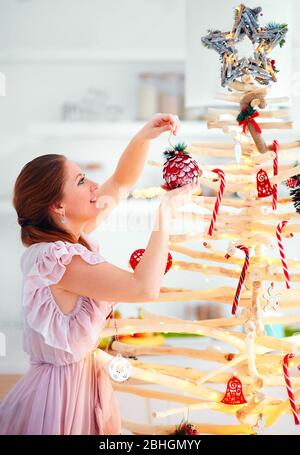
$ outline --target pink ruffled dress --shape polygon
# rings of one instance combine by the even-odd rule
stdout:
[[[24,349],[30,356],[30,369],[8,394],[0,405],[0,434],[21,435],[29,434],[68,435],[82,434],[91,435],[120,435],[121,426],[119,408],[110,380],[105,368],[93,354],[101,337],[101,329],[106,325],[106,318],[111,310],[111,303],[95,300],[82,296],[78,298],[75,309],[68,315],[63,314],[53,298],[50,286],[59,282],[74,255],[78,255],[89,264],[98,264],[106,260],[98,253],[98,247],[89,237],[87,239],[93,250],[92,252],[82,245],[59,241],[47,243],[43,242],[29,246],[24,253],[21,262],[23,277],[24,341]]]

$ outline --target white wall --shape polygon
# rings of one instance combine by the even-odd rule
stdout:
[[[60,120],[61,116],[60,107],[66,101],[78,101],[89,88],[101,88],[107,92],[110,103],[119,105],[124,108],[123,118],[134,119],[136,114],[137,73],[147,70],[160,71],[183,68],[177,63],[183,55],[185,38],[185,0],[155,0],[150,2],[146,0],[116,0],[108,2],[104,0],[90,0],[86,2],[78,0],[55,0],[33,1],[0,0],[0,71],[6,75],[6,96],[0,99],[0,157],[19,152],[15,143],[22,133],[22,140],[30,123]],[[162,60],[165,55],[170,57],[166,63]]]
[[[59,51],[63,50],[94,49],[107,50],[111,51],[123,49],[139,49],[142,53],[154,49],[181,49],[184,43],[185,23],[185,0],[109,0],[84,0],[32,0],[28,1],[6,0],[1,0],[0,4],[1,16],[0,43],[0,51]]]

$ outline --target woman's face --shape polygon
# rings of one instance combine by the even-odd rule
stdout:
[[[96,203],[96,192],[98,185],[86,177],[80,167],[70,160],[66,160],[65,165],[66,180],[64,187],[64,194],[62,204],[65,210],[65,215],[68,221],[78,223],[85,222],[95,217],[100,211]]]

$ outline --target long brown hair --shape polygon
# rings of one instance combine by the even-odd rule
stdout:
[[[49,207],[62,199],[65,180],[65,163],[67,159],[64,155],[54,154],[46,154],[38,157],[29,162],[24,166],[16,180],[14,188],[13,204],[18,216],[18,221],[21,227],[21,239],[24,246],[29,246],[36,243],[43,242],[66,241],[72,243],[79,243],[91,250],[90,246],[85,239],[81,236],[78,240],[60,226],[55,223],[49,212]]]

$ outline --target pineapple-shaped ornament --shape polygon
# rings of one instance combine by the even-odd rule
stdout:
[[[165,151],[164,155],[167,160],[163,166],[163,177],[167,185],[164,185],[165,188],[170,189],[174,189],[193,182],[197,182],[197,178],[201,176],[202,172],[198,166],[197,162],[190,156],[186,150],[187,145],[183,143],[179,143],[171,149]]]
[[[292,198],[293,203],[297,213],[300,213],[300,174],[298,174],[291,177],[285,182],[286,186],[290,188],[290,195]]]

